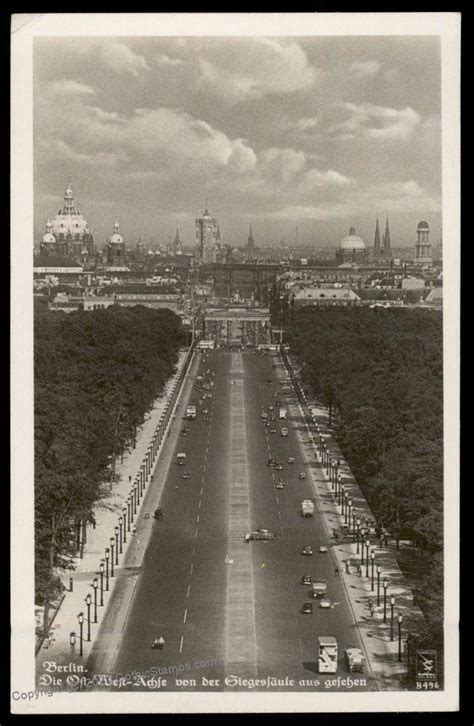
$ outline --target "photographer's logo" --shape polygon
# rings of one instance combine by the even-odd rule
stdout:
[[[417,680],[433,681],[437,680],[437,650],[418,650],[416,657],[416,666]]]

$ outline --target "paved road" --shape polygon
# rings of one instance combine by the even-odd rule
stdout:
[[[260,416],[263,407],[276,406],[275,391],[282,402],[290,402],[277,380],[276,355],[257,356],[254,352],[235,353],[215,351],[201,361],[199,373],[216,383],[209,389],[213,397],[198,403],[204,391],[195,386],[191,395],[198,407],[198,420],[182,424],[190,430],[186,436],[179,437],[176,452],[186,452],[186,466],[171,466],[162,500],[163,520],[155,524],[130,610],[114,672],[162,675],[177,669],[188,684],[176,684],[174,675],[168,678],[167,689],[202,688],[201,678],[220,680],[215,690],[223,690],[223,677],[294,679],[292,689],[307,690],[311,681],[324,681],[335,676],[317,674],[317,635],[335,635],[339,645],[338,676],[348,677],[342,659],[344,648],[351,644],[361,647],[357,629],[340,578],[334,574],[335,563],[320,514],[304,519],[301,515],[301,500],[315,496],[308,480],[299,481],[297,473],[305,468],[294,430],[296,421],[272,421],[276,434],[263,425]],[[328,594],[335,605],[329,610],[319,609],[315,600],[312,616],[300,613],[303,602],[311,600],[309,588],[300,585],[302,574],[319,575],[328,581]],[[274,529],[275,541],[242,543],[246,530],[260,527]],[[152,640],[162,634],[167,644],[162,652],[150,648]],[[266,465],[269,455],[284,464],[284,471],[276,471]],[[313,545],[313,557],[301,556],[302,546]],[[284,490],[275,489],[275,481],[282,476],[286,482]],[[328,544],[328,554],[317,554],[318,544]],[[281,424],[289,427],[289,437],[281,437]],[[376,688],[366,673],[367,685],[363,690]],[[185,481],[180,474],[189,469],[191,477]],[[208,420],[203,420],[203,407],[208,409]],[[287,463],[290,456],[295,458],[295,464]]]

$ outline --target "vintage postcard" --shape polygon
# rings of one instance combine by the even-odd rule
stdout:
[[[459,516],[460,15],[456,14],[70,14],[12,16],[12,674],[11,711],[16,714],[134,713],[452,711],[458,710]]]

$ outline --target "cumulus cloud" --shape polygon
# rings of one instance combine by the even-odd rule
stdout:
[[[352,75],[356,78],[361,78],[370,77],[374,76],[380,71],[381,65],[378,61],[374,60],[368,60],[370,61],[357,62],[353,62],[350,66],[350,71]]]
[[[174,58],[162,53],[155,56],[155,61],[157,65],[162,66],[175,66],[183,64],[183,60],[178,58]]]
[[[330,128],[329,132],[344,140],[365,137],[371,139],[389,139],[394,140],[398,139],[405,140],[411,138],[421,119],[418,113],[412,108],[397,109],[367,104],[361,104],[343,103],[340,108],[349,113],[348,118]]]
[[[292,181],[305,167],[306,161],[304,153],[290,148],[285,148],[271,147],[263,152],[259,158],[259,171],[264,177],[273,183],[281,184],[285,185]]]
[[[135,53],[124,43],[114,41],[102,44],[99,48],[99,58],[109,67],[119,73],[127,73],[137,77],[141,72],[151,70],[143,57]]]
[[[348,177],[336,171],[330,169],[328,170],[322,171],[316,168],[313,168],[306,173],[299,186],[299,190],[304,193],[311,192],[316,189],[329,186],[336,187],[344,187],[352,183],[352,180]]]
[[[96,106],[88,106],[79,99],[59,99],[56,104],[54,117],[48,119],[50,106],[46,97],[38,109],[39,121],[43,120],[42,153],[58,153],[58,139],[67,144],[71,155],[74,151],[79,162],[82,154],[92,156],[101,153],[118,154],[121,159],[126,152],[132,158],[137,155],[141,163],[146,167],[160,162],[169,164],[170,171],[182,162],[187,164],[187,171],[202,170],[203,165],[208,169],[215,167],[226,167],[237,173],[247,172],[256,166],[256,155],[244,138],[231,139],[223,132],[179,109],[161,108],[137,108],[131,116],[126,117],[115,112],[108,112]],[[67,153],[64,147],[60,150],[63,156]]]
[[[215,43],[202,51],[199,61],[200,77],[201,84],[217,95],[230,102],[246,98],[260,98],[269,94],[308,90],[313,86],[317,78],[317,71],[309,62],[305,53],[296,41],[284,42],[276,39],[262,38],[247,38]]]
[[[94,95],[95,93],[94,89],[86,84],[80,83],[72,79],[60,79],[49,84],[48,89],[48,93],[52,95],[61,95],[65,94],[70,95]]]

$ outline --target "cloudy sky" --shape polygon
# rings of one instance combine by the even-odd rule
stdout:
[[[127,243],[165,242],[178,226],[184,243],[195,242],[194,219],[204,208],[207,196],[210,212],[219,219],[223,241],[236,245],[245,243],[251,221],[257,244],[278,244],[282,238],[293,240],[297,224],[299,242],[321,246],[336,245],[351,224],[372,245],[377,210],[383,224],[389,214],[393,246],[413,243],[417,221],[428,219],[435,242],[441,234],[440,46],[436,37],[158,38],[35,38],[34,52],[35,236],[41,235],[46,221],[58,211],[69,176],[79,208],[92,226],[96,242],[102,245],[117,217]]]

